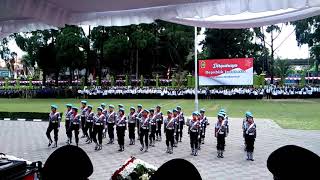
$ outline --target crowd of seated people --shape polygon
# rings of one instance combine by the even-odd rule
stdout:
[[[54,98],[58,97],[63,98],[77,98],[75,97],[83,98],[84,96],[87,98],[137,98],[141,99],[154,98],[161,98],[166,99],[171,98],[180,99],[178,98],[189,99],[193,99],[195,94],[194,88],[189,88],[181,87],[183,88],[161,87],[150,87],[146,86],[142,87],[126,86],[121,86],[105,87],[96,86],[88,88],[80,89],[76,87],[40,87],[20,89],[8,88],[0,88],[0,98]],[[299,98],[320,98],[320,86],[310,86],[300,87],[286,86],[282,87],[276,86],[266,86],[257,88],[251,87],[241,87],[225,88],[221,87],[217,88],[213,87],[200,87],[198,91],[199,99],[263,99],[261,98],[274,99]]]
[[[270,86],[266,86],[261,88],[246,87],[230,88],[199,88],[198,93],[200,99],[262,99],[263,97],[276,99],[281,98],[316,98],[320,97],[320,87],[315,87],[307,86],[302,88],[296,87],[284,87]],[[152,87],[133,87],[116,86],[107,88],[96,87],[88,89],[78,90],[78,94],[81,96],[85,96],[89,98],[106,98],[104,97],[113,98],[165,98],[163,99],[172,98],[179,98],[190,99],[194,98],[195,92],[194,88],[180,88],[162,87],[158,88]]]

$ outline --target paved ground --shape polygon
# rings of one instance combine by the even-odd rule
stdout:
[[[184,158],[195,164],[204,180],[219,179],[273,179],[266,167],[266,161],[270,153],[282,145],[291,144],[299,145],[311,150],[320,155],[320,131],[286,130],[281,128],[272,121],[262,119],[256,120],[257,126],[257,136],[255,148],[255,162],[249,162],[245,160],[245,155],[243,151],[243,142],[241,128],[242,119],[230,118],[230,134],[226,140],[226,145],[225,159],[217,159],[215,147],[216,140],[213,136],[213,127],[209,125],[206,142],[198,156],[194,157],[190,155],[189,139],[186,133],[182,142],[174,150],[174,154],[170,155],[165,153],[165,145],[164,141],[156,143],[156,147],[150,149],[148,153],[140,153],[138,145],[132,146],[126,145],[125,152],[119,153],[117,144],[107,145],[104,141],[103,150],[98,152],[94,152],[94,145],[88,145],[84,143],[84,139],[81,139],[80,147],[84,149],[88,154],[92,161],[94,166],[94,172],[90,179],[108,179],[115,170],[127,159],[132,155],[157,166],[159,166],[170,159],[177,158]],[[0,121],[0,151],[9,154],[32,161],[40,160],[44,162],[53,151],[53,149],[47,147],[47,140],[45,134],[47,123],[43,122],[2,121]],[[65,130],[63,127],[60,131],[60,137],[59,146],[64,145],[66,140]],[[128,144],[127,138],[125,143]]]

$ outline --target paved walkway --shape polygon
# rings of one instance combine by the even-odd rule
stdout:
[[[299,145],[311,150],[320,155],[320,131],[288,130],[282,129],[272,121],[263,119],[256,120],[257,126],[257,136],[255,148],[255,162],[249,162],[245,160],[245,154],[243,150],[243,142],[241,128],[241,124],[242,120],[238,118],[230,118],[230,134],[226,140],[226,150],[224,159],[217,159],[215,147],[216,141],[213,135],[213,126],[210,124],[207,134],[206,142],[198,156],[194,157],[190,155],[190,150],[189,139],[185,132],[183,141],[174,150],[174,154],[170,155],[165,153],[165,141],[158,142],[154,148],[150,148],[148,153],[143,153],[139,151],[139,145],[132,146],[126,145],[125,152],[119,153],[117,144],[107,145],[104,139],[102,151],[95,152],[93,144],[89,145],[85,144],[84,139],[80,139],[80,147],[86,151],[93,162],[94,172],[90,179],[108,179],[115,170],[127,159],[132,155],[157,166],[159,166],[165,162],[173,158],[183,158],[188,160],[195,164],[204,180],[219,179],[272,179],[272,176],[267,169],[266,165],[266,161],[270,153],[282,145],[291,144]],[[45,134],[47,122],[0,121],[0,152],[2,152],[33,161],[39,160],[44,162],[53,151],[53,149],[47,147],[47,140]],[[59,134],[59,146],[64,145],[66,140],[65,131],[64,127],[62,127]],[[130,143],[126,137],[126,144]],[[211,123],[214,119],[210,117],[210,121]]]

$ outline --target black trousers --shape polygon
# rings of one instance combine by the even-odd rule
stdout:
[[[135,139],[135,123],[128,123],[129,135],[129,139]]]
[[[72,139],[72,131],[74,131],[75,139],[77,145],[79,141],[79,139],[78,134],[79,136],[79,131],[80,127],[79,124],[71,124],[68,130],[68,136],[71,141]]]
[[[160,136],[161,138],[161,127],[162,123],[163,122],[159,121],[157,123],[156,136]]]
[[[218,134],[217,137],[217,150],[221,150],[224,151],[225,147],[225,134]]]
[[[65,120],[65,123],[66,135],[68,135],[67,132],[68,128],[69,130],[70,124],[70,120]]]
[[[140,122],[138,121],[136,122],[137,132],[137,136],[140,137]]]
[[[169,146],[169,144],[172,148],[173,147],[174,141],[174,129],[166,129],[165,133],[166,135],[166,145]]]
[[[183,121],[179,121],[179,135],[181,139],[182,137],[183,130],[184,122]]]
[[[199,131],[200,136],[199,137],[199,145],[200,145],[204,138],[204,134],[203,136],[204,132],[204,130],[203,129]]]
[[[112,139],[114,139],[114,123],[108,123],[107,125],[109,138]]]
[[[118,143],[120,145],[124,145],[125,130],[127,128],[124,126],[117,126],[116,129],[117,133]]]
[[[145,146],[148,146],[148,139],[149,133],[149,129],[145,129],[141,128],[140,131],[140,141],[141,145],[144,145],[145,142]]]
[[[206,125],[205,124],[202,130],[202,134],[200,134],[203,139],[205,138],[206,129]]]
[[[150,128],[151,132],[150,130],[150,137],[149,135],[150,140],[155,140],[156,126],[157,125],[151,125],[151,130]]]
[[[97,137],[96,137],[98,134],[98,138],[99,144],[102,144],[102,138],[104,126],[102,125],[95,125],[93,126],[93,130],[92,137],[94,142],[97,143]]]
[[[190,131],[190,143],[192,150],[193,148],[197,149],[198,147],[198,134],[199,136],[198,132],[194,132]]]
[[[250,135],[245,135],[246,150],[248,152],[253,152],[254,150],[254,143],[255,139],[254,136]]]
[[[46,132],[46,135],[49,140],[52,141],[51,136],[52,129],[54,132],[54,140],[57,141],[58,141],[58,133],[59,129],[57,128],[59,128],[59,124],[57,123],[55,123],[49,122],[49,125]]]
[[[93,126],[93,122],[86,122],[85,129],[84,130],[87,136],[91,139],[92,139]],[[88,135],[88,131],[89,129],[89,133]]]
[[[83,135],[87,136],[88,135],[85,130],[86,122],[85,117],[81,116],[81,124]]]

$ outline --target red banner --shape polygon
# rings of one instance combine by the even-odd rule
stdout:
[[[235,58],[233,59],[220,59],[200,60],[198,61],[199,77],[199,85],[253,85],[253,58]]]

